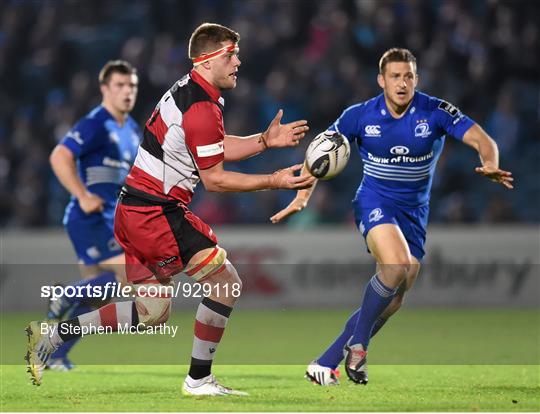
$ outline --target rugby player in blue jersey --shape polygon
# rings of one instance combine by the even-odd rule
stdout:
[[[355,383],[368,384],[367,353],[370,339],[402,305],[404,293],[411,288],[418,274],[424,251],[428,218],[430,191],[436,164],[444,145],[445,135],[450,135],[475,149],[480,156],[481,166],[474,169],[477,173],[512,189],[512,173],[499,169],[499,157],[497,145],[482,128],[450,103],[417,91],[418,76],[415,56],[408,49],[394,48],[385,52],[379,62],[378,84],[384,92],[373,99],[347,108],[328,130],[340,132],[352,142],[356,142],[363,162],[363,178],[353,202],[356,223],[377,263],[376,273],[366,285],[361,307],[351,315],[342,332],[322,355],[308,365],[306,377],[318,385],[334,385],[338,383],[335,370],[344,357],[347,376]],[[303,209],[307,204],[315,185],[309,189],[299,191],[295,199],[284,209],[272,217],[271,221],[275,223]]]
[[[136,155],[141,133],[135,121],[129,115],[135,104],[138,87],[138,79],[135,68],[126,61],[116,60],[107,62],[99,74],[100,90],[103,98],[102,103],[77,122],[51,153],[50,160],[53,171],[61,183],[71,194],[71,199],[66,208],[63,222],[78,257],[83,279],[72,286],[104,287],[108,284],[125,281],[124,252],[113,235],[113,219],[118,194]],[[49,303],[48,318],[54,320],[74,317],[92,310],[90,297],[63,297]],[[52,369],[64,371],[74,367],[66,355],[78,338],[65,343],[52,354],[47,366]]]

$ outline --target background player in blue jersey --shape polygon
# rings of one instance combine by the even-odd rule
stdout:
[[[349,378],[356,383],[366,384],[368,380],[367,369],[367,352],[370,339],[401,306],[404,294],[412,285],[417,277],[424,251],[430,192],[435,166],[444,144],[445,135],[450,135],[475,149],[479,154],[482,165],[474,171],[511,189],[513,180],[512,173],[499,169],[499,157],[497,145],[481,128],[452,104],[416,91],[418,80],[415,57],[409,50],[394,48],[384,53],[379,63],[378,85],[384,90],[382,94],[368,101],[347,108],[329,130],[338,131],[357,144],[363,163],[364,176],[353,201],[356,222],[366,241],[368,250],[377,261],[377,272],[366,285],[361,307],[352,314],[341,333],[323,354],[307,367],[306,377],[319,385],[337,385],[335,370],[345,355],[345,369]],[[284,209],[271,218],[273,223],[304,209],[315,186],[299,191],[295,199]]]
[[[73,285],[104,286],[108,283],[125,281],[124,254],[114,237],[113,230],[114,211],[119,191],[136,155],[141,133],[136,123],[129,115],[135,104],[138,87],[138,79],[135,68],[127,62],[117,60],[107,62],[98,75],[103,102],[78,121],[51,153],[50,160],[54,173],[62,184],[71,194],[71,200],[66,208],[63,223],[78,256],[83,280]],[[49,303],[48,319],[71,318],[91,310],[92,303],[89,298],[63,298]],[[77,340],[73,340],[63,344],[51,357],[47,365],[52,369],[68,370],[73,367],[66,354]]]

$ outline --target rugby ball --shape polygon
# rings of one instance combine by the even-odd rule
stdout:
[[[350,145],[347,138],[338,132],[332,131],[326,131],[316,136],[307,149],[305,157],[305,163],[308,170],[314,177],[323,180],[327,180],[332,178],[339,174],[345,167],[350,157]]]

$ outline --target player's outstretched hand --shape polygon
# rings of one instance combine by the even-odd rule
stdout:
[[[307,172],[298,176],[294,174],[302,169],[302,164],[298,164],[287,168],[278,170],[270,176],[270,187],[274,189],[303,189],[311,187],[315,182],[316,178]]]
[[[514,180],[511,172],[502,170],[489,165],[485,165],[487,166],[479,167],[475,168],[475,172],[490,179],[491,181],[499,183],[503,185],[510,190],[514,188],[512,183]]]
[[[288,206],[281,210],[270,218],[270,221],[274,224],[278,223],[287,218],[303,210],[307,205],[308,201],[303,198],[295,197]]]
[[[104,208],[103,206],[104,200],[100,197],[92,193],[88,192],[83,196],[78,199],[81,208],[85,214],[88,214],[96,212],[102,212]]]
[[[263,138],[265,141],[267,147],[272,148],[297,146],[306,133],[309,129],[309,127],[306,120],[300,120],[285,124],[280,124],[283,114],[283,110],[280,109],[263,134]]]

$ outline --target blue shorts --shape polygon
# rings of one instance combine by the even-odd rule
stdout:
[[[69,220],[65,225],[66,230],[70,238],[79,259],[86,265],[93,265],[123,253],[123,250],[115,239],[113,229],[113,220],[107,220],[98,214],[91,214],[86,217]]]
[[[412,255],[420,261],[425,255],[424,247],[426,239],[426,230],[428,222],[429,208],[428,204],[415,208],[409,208],[395,205],[386,199],[373,197],[367,198],[362,197],[353,201],[353,205],[356,224],[365,239],[372,228],[380,224],[389,223],[397,225],[402,232],[406,240]]]

